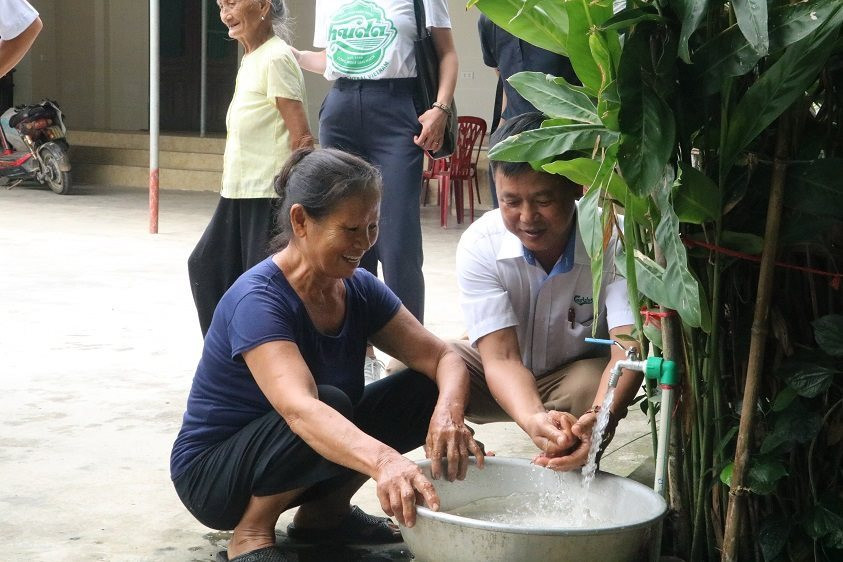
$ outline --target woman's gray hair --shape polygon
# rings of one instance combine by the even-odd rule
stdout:
[[[270,9],[269,14],[273,31],[276,36],[288,42],[289,42],[291,33],[291,20],[285,0],[266,0],[270,5]]]

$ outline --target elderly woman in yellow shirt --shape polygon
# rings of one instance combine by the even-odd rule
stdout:
[[[273,178],[294,149],[313,146],[313,139],[308,126],[302,73],[289,46],[282,38],[287,36],[288,11],[284,0],[218,0],[221,21],[229,28],[229,36],[241,43],[245,52],[237,75],[235,90],[226,118],[227,134],[220,201],[210,222],[188,260],[189,278],[203,336],[207,333],[217,304],[224,293],[240,275],[268,255],[268,244],[274,230],[273,207]]]

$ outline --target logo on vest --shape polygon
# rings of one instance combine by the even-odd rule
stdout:
[[[579,295],[575,295],[574,299],[573,299],[576,304],[578,305],[582,305],[593,304],[593,298]]]
[[[335,14],[328,31],[329,46],[327,54],[336,69],[350,75],[362,75],[368,73],[383,63],[386,49],[394,40],[397,35],[397,30],[393,22],[386,18],[385,12],[380,6],[365,0],[358,0],[343,7]]]

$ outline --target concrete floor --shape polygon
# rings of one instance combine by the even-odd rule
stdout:
[[[160,234],[148,235],[148,207],[146,190],[93,185],[76,187],[72,196],[58,196],[41,187],[0,188],[0,411],[0,560],[210,561],[226,546],[229,534],[208,530],[190,516],[174,492],[168,476],[168,461],[202,343],[187,280],[186,260],[216,206],[217,194],[212,192],[164,191],[160,199]],[[464,225],[440,229],[437,207],[424,208],[425,273],[428,287],[426,314],[428,328],[446,339],[463,333],[453,270],[454,249]],[[637,408],[621,425],[601,468],[625,476],[638,469],[646,482],[651,448],[647,423]],[[500,423],[477,427],[477,436],[500,456],[533,457],[534,447],[514,424]],[[298,560],[409,560],[405,545],[388,548],[334,551],[307,549],[293,551]],[[382,514],[370,481],[354,499],[365,511]],[[277,529],[284,531],[292,513],[283,515]],[[408,456],[417,459],[424,457],[419,449]]]

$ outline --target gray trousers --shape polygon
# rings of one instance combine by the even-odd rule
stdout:
[[[413,99],[414,79],[370,80],[338,79],[326,97],[320,111],[319,142],[322,147],[339,149],[361,156],[379,169],[383,177],[383,191],[378,241],[363,259],[360,265],[377,276],[377,262],[381,263],[384,281],[414,316],[423,322],[425,289],[422,268],[423,258],[420,216],[420,193],[422,176],[423,150],[412,142],[421,129]]]

